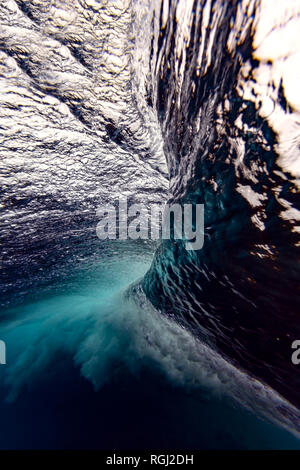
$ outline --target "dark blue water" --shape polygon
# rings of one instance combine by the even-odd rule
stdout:
[[[40,300],[9,309],[0,329],[0,336],[7,342],[7,366],[1,366],[1,422],[0,445],[1,449],[37,448],[158,449],[166,448],[183,449],[251,449],[300,448],[300,441],[291,434],[247,411],[227,396],[207,376],[207,382],[189,384],[190,379],[183,369],[181,376],[168,374],[173,365],[170,355],[175,354],[171,336],[164,344],[154,344],[158,333],[148,325],[146,308],[138,313],[125,307],[122,292],[129,282],[138,278],[148,269],[152,257],[144,255],[143,260],[131,257],[121,263],[118,257],[100,260],[94,264],[72,272],[68,281],[64,280],[63,292],[55,295],[40,294]],[[150,337],[150,349],[138,341],[145,333]],[[139,315],[145,316],[147,332],[141,326]],[[160,331],[163,336],[165,332],[162,324]]]

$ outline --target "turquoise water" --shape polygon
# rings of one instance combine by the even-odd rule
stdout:
[[[55,295],[40,295],[39,300],[27,303],[3,312],[0,336],[7,344],[7,366],[1,366],[1,422],[0,447],[5,448],[153,448],[254,448],[300,448],[300,441],[290,433],[262,419],[233,401],[228,393],[224,394],[214,377],[217,372],[208,371],[210,358],[196,362],[184,333],[168,327],[145,305],[139,308],[124,295],[129,284],[142,276],[151,264],[151,256],[147,253],[123,260],[115,256],[78,267],[56,286]]]

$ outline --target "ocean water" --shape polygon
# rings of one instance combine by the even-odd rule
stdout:
[[[39,299],[5,310],[0,329],[0,335],[8,346],[6,367],[1,367],[1,426],[0,441],[2,449],[30,448],[157,449],[300,449],[300,440],[290,432],[249,410],[232,398],[230,391],[236,386],[233,372],[222,383],[222,363],[216,365],[213,351],[203,352],[202,357],[196,357],[193,342],[185,332],[159,322],[147,305],[139,306],[125,298],[128,284],[142,277],[150,266],[151,253],[137,254],[121,260],[116,251],[114,256],[106,259],[101,258],[74,270],[53,295],[40,292]]]
[[[7,365],[0,365],[0,448],[207,449],[300,449],[300,367],[291,362],[292,342],[300,339],[299,306],[299,212],[300,140],[299,127],[300,1],[238,0],[93,0],[85,1],[2,0],[0,7],[0,155],[1,291],[0,338],[7,346]],[[97,207],[117,202],[121,197],[149,208],[156,203],[205,204],[204,249],[189,252],[182,240],[140,241],[99,240],[96,235]]]
[[[7,366],[1,368],[1,448],[73,448],[124,449],[128,448],[253,449],[300,448],[300,440],[289,432],[257,416],[230,398],[218,380],[218,369],[210,370],[205,362],[197,370],[191,369],[193,349],[188,342],[181,344],[177,330],[168,330],[164,324],[158,325],[145,306],[140,310],[134,303],[126,303],[124,296],[129,283],[143,276],[152,261],[149,253],[138,259],[138,254],[120,262],[118,255],[106,260],[101,259],[74,271],[55,295],[41,294],[39,299],[8,310],[1,324],[0,335],[8,345]]]

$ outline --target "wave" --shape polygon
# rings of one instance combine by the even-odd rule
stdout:
[[[19,320],[11,319],[2,331],[16,346],[14,367],[8,368],[7,385],[11,387],[11,399],[63,349],[72,354],[84,375],[100,388],[121,358],[134,370],[139,367],[136,356],[156,362],[174,380],[187,386],[210,384],[216,392],[232,394],[237,401],[295,431],[299,432],[299,375],[291,360],[291,343],[300,337],[298,291],[299,209],[299,107],[296,70],[299,65],[299,0],[287,3],[252,0],[172,0],[96,2],[50,2],[20,0],[0,2],[1,25],[0,56],[3,81],[0,123],[3,132],[1,176],[1,242],[3,246],[1,286],[4,305],[24,300],[27,294],[43,283],[51,284],[89,253],[97,250],[108,260],[115,248],[95,244],[96,206],[127,195],[134,202],[173,202],[205,205],[205,242],[201,252],[188,252],[180,241],[163,241],[155,254],[153,263],[141,283],[110,300],[98,298],[78,306],[72,319],[61,301],[61,316],[48,317],[47,307]],[[33,346],[21,351],[23,333]],[[49,335],[49,327],[58,335]]]
[[[141,281],[135,282],[128,288],[128,273],[126,269],[128,261],[121,263],[116,258],[111,266],[106,266],[107,273],[101,269],[101,282],[81,284],[81,289],[58,296],[49,297],[15,311],[14,317],[1,326],[1,335],[9,346],[9,355],[1,385],[6,394],[6,403],[19,402],[26,389],[33,391],[45,380],[45,373],[50,377],[60,370],[60,363],[64,357],[70,357],[82,376],[93,384],[95,391],[111,385],[121,373],[138,377],[147,366],[149,370],[157,370],[173,386],[181,387],[187,392],[200,395],[202,399],[221,403],[226,408],[230,402],[235,408],[237,404],[272,423],[276,423],[299,437],[300,429],[299,425],[300,417],[299,411],[270,388],[233,366],[214,350],[208,347],[186,329],[156,310],[146,297],[141,285]],[[148,269],[149,257],[148,261],[131,262],[131,280]],[[107,283],[112,288],[107,290]]]
[[[291,360],[291,343],[300,336],[299,321],[299,209],[299,108],[293,64],[299,64],[299,50],[293,35],[299,20],[300,3],[279,4],[271,11],[267,1],[190,1],[153,2],[148,23],[151,34],[144,33],[141,42],[147,51],[148,74],[144,72],[149,100],[161,127],[170,180],[170,202],[205,204],[205,238],[203,250],[196,252],[187,252],[182,241],[164,241],[157,252],[151,268],[144,278],[143,289],[153,305],[233,363],[268,384],[299,406],[299,375]],[[137,9],[141,9],[141,2],[137,2]]]

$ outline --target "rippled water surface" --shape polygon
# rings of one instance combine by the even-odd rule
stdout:
[[[278,1],[260,0],[102,0],[75,1],[3,0],[0,6],[0,74],[1,292],[0,339],[7,343],[7,365],[0,367],[1,423],[0,448],[82,448],[299,448],[300,412],[300,370],[291,362],[291,342],[300,338],[299,305],[299,245],[300,107],[298,86],[300,69],[299,30],[300,0]],[[201,251],[188,251],[184,241],[101,241],[96,237],[97,206],[115,202],[120,197],[127,197],[130,203],[150,204],[165,202],[205,204],[205,245]]]

